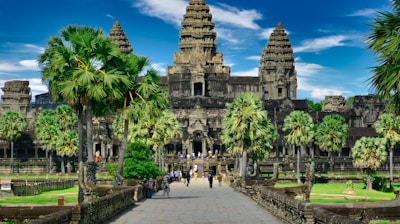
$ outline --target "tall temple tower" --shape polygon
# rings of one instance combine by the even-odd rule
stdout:
[[[259,67],[259,77],[261,78],[261,82],[263,94],[263,99],[267,100],[270,99],[296,99],[297,95],[297,75],[295,70],[293,50],[291,44],[287,35],[283,28],[281,23],[278,23],[276,27],[271,34],[269,39],[263,51]]]
[[[201,96],[205,97],[220,96],[226,95],[228,90],[225,82],[229,79],[230,68],[223,65],[223,54],[216,52],[217,45],[215,41],[217,33],[213,30],[215,25],[212,21],[212,16],[209,8],[203,0],[191,0],[186,9],[186,13],[181,24],[182,28],[180,35],[179,52],[174,54],[173,62],[174,66],[168,66],[166,71],[168,80],[169,92],[170,96],[174,97],[179,96]]]
[[[122,29],[119,22],[117,21],[115,21],[111,29],[110,34],[109,34],[114,43],[118,45],[121,51],[122,52],[128,54],[133,52],[133,50],[129,41],[125,33]]]

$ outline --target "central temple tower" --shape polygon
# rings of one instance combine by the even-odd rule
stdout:
[[[182,23],[182,30],[180,34],[179,52],[175,53],[173,60],[174,66],[167,66],[167,74],[169,93],[171,97],[186,96],[184,97],[195,96],[210,97],[227,95],[228,90],[226,83],[229,78],[230,68],[223,65],[223,57],[222,53],[216,51],[217,47],[216,40],[216,33],[214,29],[215,24],[212,21],[212,16],[209,8],[203,0],[192,0],[187,7]]]

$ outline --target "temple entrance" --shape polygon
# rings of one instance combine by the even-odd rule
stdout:
[[[202,153],[202,142],[200,141],[193,141],[193,153],[194,151],[196,158],[199,152]]]

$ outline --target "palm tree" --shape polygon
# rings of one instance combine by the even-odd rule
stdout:
[[[37,139],[40,143],[42,147],[46,152],[46,168],[47,172],[52,173],[52,153],[50,153],[50,165],[49,163],[48,152],[54,150],[57,141],[56,139],[58,135],[58,123],[57,118],[56,111],[51,109],[44,109],[35,120],[35,125],[34,123],[35,130],[35,134]]]
[[[314,126],[313,121],[310,115],[302,111],[292,111],[289,115],[285,117],[284,122],[282,130],[287,133],[285,140],[290,144],[294,145],[297,150],[297,179],[298,183],[301,183],[300,176],[300,154],[301,152],[299,146],[303,146],[310,143],[314,137]]]
[[[83,113],[85,108],[87,137],[86,138],[88,169],[88,182],[92,184],[96,184],[96,165],[94,161],[94,157],[92,140],[92,124],[93,108],[98,103],[105,99],[114,98],[118,99],[123,98],[124,92],[121,91],[133,85],[133,80],[131,80],[116,67],[114,61],[119,60],[122,54],[117,46],[112,42],[111,38],[105,36],[102,30],[89,27],[69,26],[61,31],[61,37],[53,37],[49,40],[47,48],[43,54],[39,55],[39,63],[42,67],[42,80],[48,84],[49,91],[55,101],[65,101],[78,112],[79,153],[80,171],[83,171],[82,165],[83,159],[82,155],[83,145]]]
[[[65,174],[64,157],[64,156],[71,157],[76,155],[78,151],[78,135],[76,131],[71,129],[69,130],[60,131],[58,134],[56,145],[56,150],[57,154],[61,157],[61,172]],[[68,165],[70,165],[70,161],[68,159]]]
[[[393,12],[379,12],[371,25],[371,32],[367,38],[369,47],[377,57],[378,66],[371,67],[374,74],[369,80],[371,85],[378,95],[384,99],[395,114],[399,116],[400,108],[400,95],[399,91],[400,87],[400,62],[400,55],[397,53],[400,52],[400,38],[399,34],[400,20],[400,0],[392,0],[392,8]]]
[[[2,115],[0,119],[0,135],[3,137],[7,140],[11,142],[11,164],[10,172],[14,174],[14,141],[21,136],[27,125],[27,123],[25,119],[20,113],[12,111],[9,111]]]
[[[321,150],[326,151],[330,153],[330,157],[331,169],[333,169],[334,162],[333,159],[333,152],[340,152],[345,145],[348,134],[348,125],[344,123],[345,121],[343,117],[337,114],[332,114],[324,117],[323,121],[317,128],[315,135],[315,139]]]
[[[269,147],[277,136],[277,132],[268,119],[267,114],[263,107],[261,99],[253,93],[242,93],[231,102],[227,104],[227,109],[228,111],[223,120],[222,127],[222,141],[232,153],[239,153],[242,157],[240,173],[243,181],[246,177],[247,159],[247,152],[253,153],[263,150],[270,150],[273,146]]]
[[[384,161],[386,160],[387,154],[385,147],[385,141],[383,138],[363,137],[361,139],[357,140],[355,144],[352,149],[353,163],[354,167],[361,168],[368,174],[367,181],[367,189],[372,191],[372,186],[371,175],[375,172],[377,168],[381,166]]]
[[[55,110],[57,118],[57,122],[58,134],[56,140],[56,152],[61,158],[61,172],[65,174],[64,157],[65,156],[71,157],[76,155],[78,151],[78,136],[75,130],[76,124],[78,119],[76,115],[71,107],[67,105],[60,105]],[[69,160],[68,163],[69,165]]]
[[[155,124],[154,123],[154,128],[153,133],[151,137],[151,141],[154,149],[161,149],[163,154],[161,155],[164,155],[164,145],[166,144],[181,131],[180,126],[175,116],[172,112],[168,110],[164,110],[161,115],[157,120]],[[164,171],[164,157],[162,157],[161,171]]]
[[[390,188],[393,189],[393,150],[396,145],[400,142],[400,117],[395,115],[391,113],[385,113],[381,115],[380,115],[376,122],[375,123],[375,128],[377,132],[378,133],[382,135],[386,142],[386,146],[389,150],[389,154],[390,176]]]
[[[160,87],[160,80],[155,69],[149,69],[146,73],[140,80],[135,87],[136,88],[126,90],[125,98],[123,103],[121,116],[117,116],[113,123],[114,130],[114,134],[120,137],[121,141],[121,147],[119,155],[118,167],[116,177],[121,176],[123,168],[125,150],[127,145],[128,139],[132,142],[136,141],[138,137],[144,142],[151,145],[151,140],[153,133],[154,126],[157,120],[161,115],[163,110],[167,109],[168,105],[168,102],[165,89]],[[117,186],[119,180],[116,178],[113,185]],[[138,64],[142,65],[142,63],[138,63]]]

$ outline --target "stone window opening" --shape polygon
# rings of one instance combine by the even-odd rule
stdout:
[[[200,96],[204,95],[202,93],[202,83],[194,83],[194,96]]]

